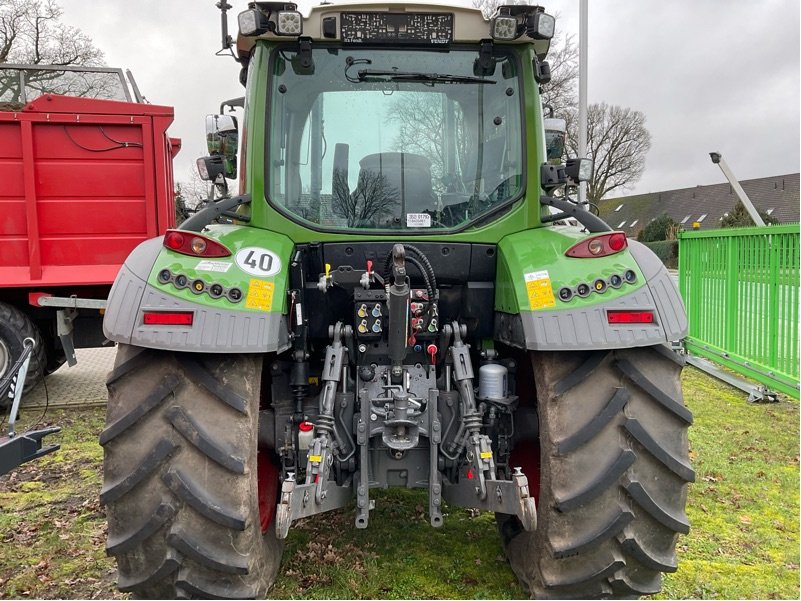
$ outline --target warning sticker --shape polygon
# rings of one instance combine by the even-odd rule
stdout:
[[[431,215],[427,213],[407,213],[406,215],[407,227],[412,228],[430,228],[432,223]]]
[[[530,309],[533,310],[555,306],[556,304],[552,286],[548,271],[538,271],[524,274]]]
[[[248,293],[246,298],[245,307],[251,309],[258,309],[264,311],[270,311],[272,307],[273,296],[274,292],[274,283],[254,279],[250,279]]]
[[[198,271],[219,272],[223,273],[228,271],[232,264],[227,262],[206,260],[202,260],[197,264],[195,269]]]

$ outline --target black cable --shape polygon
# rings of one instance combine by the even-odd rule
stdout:
[[[124,147],[143,147],[143,144],[138,142],[132,142],[120,141],[110,137],[105,131],[102,126],[98,125],[98,128],[103,136],[110,141],[120,145]]]
[[[86,151],[99,153],[106,152],[129,147],[143,147],[142,143],[134,142],[118,142],[105,134],[105,133],[100,126],[100,130],[104,137],[117,144],[116,146],[96,149],[97,148],[90,148],[81,144],[74,139],[70,133],[66,125],[64,125],[63,128],[69,140],[76,146]]]

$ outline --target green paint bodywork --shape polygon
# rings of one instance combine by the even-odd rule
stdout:
[[[286,313],[286,296],[288,273],[287,266],[294,244],[289,238],[275,232],[268,232],[254,228],[235,225],[213,225],[204,230],[203,235],[217,240],[231,250],[232,256],[208,259],[217,263],[230,263],[230,268],[225,272],[198,271],[197,266],[203,259],[180,254],[166,248],[162,249],[150,273],[148,283],[165,293],[189,302],[231,310],[250,312],[264,312],[260,309],[246,307],[246,300],[252,281],[257,280],[274,283],[274,287],[271,311]],[[171,283],[163,284],[158,281],[157,274],[165,268],[176,274],[185,274],[190,281],[199,278],[210,284],[219,283],[226,288],[237,287],[242,290],[243,296],[241,302],[233,303],[225,298],[213,299],[205,294],[196,294],[188,288],[178,289]],[[234,258],[238,250],[252,246],[261,247],[272,251],[281,258],[282,268],[274,277],[256,277],[241,270],[236,264]]]
[[[566,257],[564,253],[572,246],[587,236],[572,228],[562,227],[548,228],[543,227],[510,235],[502,239],[498,245],[498,266],[496,276],[495,310],[507,313],[531,311],[525,280],[525,274],[547,270],[555,295],[564,285],[572,288],[583,282],[591,286],[596,278],[608,279],[612,274],[621,274],[630,269],[638,275],[635,284],[624,284],[618,289],[608,288],[602,293],[592,292],[588,298],[573,297],[568,303],[556,298],[556,305],[539,309],[552,310],[583,308],[601,302],[606,302],[631,293],[645,284],[644,278],[636,262],[627,249],[608,257],[578,258]]]
[[[633,291],[645,283],[637,264],[627,250],[609,257],[581,259],[564,257],[565,250],[588,235],[570,227],[544,227],[540,218],[547,213],[540,204],[540,166],[545,159],[543,123],[539,90],[531,68],[526,68],[534,59],[533,48],[530,44],[512,46],[522,65],[522,90],[525,114],[526,164],[525,194],[499,216],[477,226],[450,233],[442,232],[420,235],[349,231],[334,232],[313,230],[295,222],[272,207],[265,197],[265,149],[268,137],[269,56],[277,44],[260,40],[251,56],[242,133],[244,154],[240,159],[240,193],[250,193],[252,204],[242,209],[251,218],[247,225],[210,226],[202,233],[220,241],[235,253],[238,249],[248,246],[259,246],[272,250],[283,259],[283,271],[273,278],[266,278],[275,284],[272,312],[286,312],[287,266],[295,243],[326,242],[404,241],[415,242],[430,241],[498,244],[495,310],[508,313],[531,311],[524,278],[525,273],[547,270],[555,296],[561,286],[575,287],[580,282],[592,283],[594,279],[633,269],[638,275],[637,283],[599,294],[594,292],[586,299],[575,297],[567,303],[556,298],[556,306],[542,308],[547,310],[573,309],[611,300]],[[233,265],[227,273],[198,272],[195,268],[199,260],[164,249],[153,268],[148,282],[164,292],[191,302],[243,311],[258,311],[246,308],[244,301],[234,304],[225,299],[214,300],[206,295],[196,295],[190,289],[178,290],[171,284],[160,284],[155,277],[163,268],[192,277],[203,277],[208,281],[241,288],[246,297],[251,277]],[[233,257],[220,260],[233,262]]]

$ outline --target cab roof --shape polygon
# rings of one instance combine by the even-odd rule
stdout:
[[[358,0],[335,0],[305,8],[305,12],[292,3],[270,2],[256,2],[255,5],[263,10],[295,10],[302,13],[303,21],[302,37],[321,42],[341,42],[340,14],[346,12],[428,13],[449,13],[453,15],[453,36],[452,43],[475,43],[485,40],[491,39],[491,20],[484,17],[480,9],[446,2],[433,3],[420,0],[410,0],[403,2],[385,2]],[[239,34],[237,38],[237,47],[240,57],[248,57],[257,39],[266,39],[290,42],[298,38],[279,35],[269,32],[264,34],[250,37]],[[547,54],[551,40],[532,40],[524,35],[515,40],[509,41],[495,41],[500,44],[533,44],[538,56],[543,57]],[[323,26],[325,20],[330,24],[332,18],[336,20],[332,36],[330,28],[324,35]],[[403,42],[398,41],[397,46],[403,46]]]

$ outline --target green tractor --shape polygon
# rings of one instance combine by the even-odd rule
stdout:
[[[119,347],[109,389],[102,499],[108,511],[108,552],[117,558],[120,589],[144,598],[264,596],[277,576],[285,537],[295,520],[351,506],[356,529],[369,526],[375,488],[425,488],[431,527],[443,525],[445,504],[494,512],[503,546],[513,570],[531,596],[543,598],[631,597],[659,592],[662,573],[676,571],[676,537],[689,529],[684,507],[694,472],[689,464],[687,429],[693,418],[684,405],[679,381],[683,362],[669,345],[686,334],[685,312],[676,287],[655,254],[611,228],[570,197],[589,166],[587,161],[549,162],[547,136],[539,88],[550,79],[546,57],[555,20],[540,7],[502,5],[491,20],[472,8],[415,4],[320,4],[303,16],[292,3],[253,2],[240,14],[236,53],[246,91],[242,127],[228,114],[208,119],[210,155],[199,162],[211,180],[239,177],[239,195],[216,201],[174,230],[140,245],[126,260],[110,294],[103,330]]]

